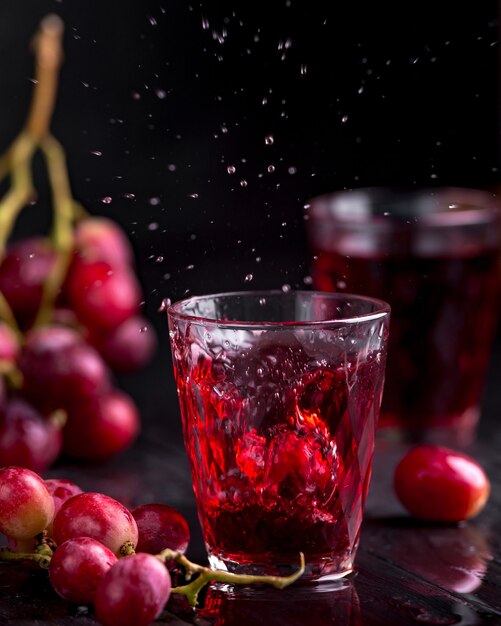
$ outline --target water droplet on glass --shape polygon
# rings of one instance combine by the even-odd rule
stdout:
[[[265,137],[265,145],[273,145],[274,143],[274,139],[273,135],[270,134]]]
[[[267,169],[268,172],[270,173],[274,173],[275,171],[275,166],[271,164],[270,164]]]
[[[348,121],[348,117],[349,116],[345,115],[341,118],[341,122],[343,123],[346,123]]]
[[[302,76],[306,75],[307,71],[307,65],[305,64],[301,64],[300,67],[300,72],[301,76]]]
[[[293,166],[292,166],[288,168],[288,173],[291,175],[293,175],[297,173],[297,168]]]
[[[282,292],[285,293],[289,293],[291,290],[291,286],[289,284],[286,284],[282,285]]]
[[[223,125],[221,127],[221,132],[224,134],[228,133],[228,129],[227,126]]]
[[[108,196],[101,198],[101,202],[105,204],[110,204],[112,201],[112,197]]]
[[[251,282],[253,279],[253,275],[254,274],[250,273],[245,276],[245,282]]]
[[[124,198],[129,199],[135,199],[135,194],[133,193],[124,193],[123,196]]]
[[[102,152],[97,150],[93,151],[90,151],[91,154],[97,156],[102,156]]]
[[[259,303],[262,307],[263,306],[266,304],[266,297],[265,299],[264,297],[259,299]]]
[[[206,17],[202,17],[202,26],[203,30],[208,30],[210,25],[208,20]]]
[[[195,265],[194,267],[194,264],[189,264],[191,265],[186,266],[186,270],[190,270],[194,269]]]
[[[153,26],[155,26],[157,25],[157,21],[156,18],[150,15],[151,16],[148,16],[149,23]]]
[[[156,263],[162,263],[164,261],[164,257],[160,255],[161,256],[157,256],[155,260]]]
[[[188,197],[195,199],[196,199],[200,196],[199,195],[198,193],[192,193],[191,195],[190,193]]]
[[[364,89],[364,88],[362,85],[358,90],[358,92],[357,92],[359,95],[363,93]]]
[[[153,197],[149,199],[149,204],[152,206],[156,206],[160,204],[160,198],[156,197]]]
[[[287,38],[284,45],[285,49],[289,49],[291,47],[292,43],[292,42],[291,38]]]
[[[153,223],[148,224],[148,230],[152,231],[156,231],[159,227],[159,224],[156,222],[151,222]]]
[[[229,174],[234,174],[236,171],[236,167],[233,165],[229,165],[227,168],[228,175]]]
[[[240,182],[240,186],[243,187],[247,187],[248,183],[245,179],[242,179]]]

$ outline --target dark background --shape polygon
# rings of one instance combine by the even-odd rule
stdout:
[[[122,225],[133,242],[145,296],[145,310],[159,336],[159,352],[147,371],[120,381],[135,397],[144,414],[146,437],[181,437],[165,319],[157,310],[163,296],[176,300],[187,294],[252,288],[302,287],[309,272],[303,225],[303,205],[315,194],[345,187],[372,185],[453,185],[497,189],[500,180],[498,3],[411,3],[327,3],[311,0],[281,0],[265,2],[191,2],[187,0],[1,0],[0,5],[0,145],[6,147],[22,126],[32,92],[33,62],[29,43],[40,19],[49,12],[57,12],[66,23],[65,58],[53,130],[66,147],[74,194],[93,213],[110,216]],[[23,212],[15,237],[48,229],[50,214],[45,174],[39,161],[36,165],[39,202]]]

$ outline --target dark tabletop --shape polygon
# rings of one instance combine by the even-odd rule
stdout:
[[[379,443],[376,450],[374,473],[366,509],[361,541],[356,561],[356,573],[339,586],[292,587],[283,591],[261,588],[238,589],[232,593],[210,588],[198,610],[194,612],[172,599],[158,624],[234,625],[279,624],[291,626],[309,623],[322,626],[327,624],[377,626],[428,624],[501,625],[501,533],[501,430],[496,427],[501,401],[497,393],[498,354],[495,354],[477,440],[468,449],[484,466],[492,482],[492,495],[485,509],[476,519],[458,527],[420,524],[410,519],[397,502],[392,489],[393,468],[406,447]],[[143,430],[140,438],[132,449],[103,466],[89,466],[60,463],[46,475],[72,479],[85,489],[105,492],[131,506],[156,500],[177,507],[187,518],[193,533],[188,555],[195,561],[205,562],[205,554],[197,519],[188,466],[182,442],[177,400],[170,369],[170,356],[165,343],[154,363],[143,373],[124,382],[143,410]],[[39,626],[50,624],[91,626],[95,624],[91,611],[62,601],[51,588],[45,572],[15,564],[0,565],[0,624]]]

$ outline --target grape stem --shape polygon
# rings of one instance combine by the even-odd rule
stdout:
[[[48,569],[51,561],[51,556],[44,550],[39,552],[27,553],[18,553],[10,551],[8,548],[2,547],[0,549],[0,560],[5,561],[24,561],[28,560],[37,562],[40,567],[44,569]]]
[[[0,159],[0,180],[7,176],[11,177],[11,187],[0,202],[0,262],[4,255],[6,246],[16,220],[22,209],[35,194],[31,170],[32,159],[39,148],[44,154],[53,196],[54,213],[52,241],[56,254],[55,262],[44,287],[41,305],[34,326],[43,325],[51,321],[55,301],[68,269],[73,245],[73,220],[82,214],[82,209],[78,207],[72,195],[63,147],[50,133],[50,124],[56,102],[59,72],[63,57],[62,41],[64,29],[63,21],[57,15],[48,15],[41,22],[33,42],[35,57],[35,86],[29,112],[24,127]],[[13,313],[4,296],[0,293],[0,317],[22,338]]]
[[[186,579],[190,581],[191,575],[198,574],[197,578],[188,584],[182,586],[172,587],[171,593],[186,596],[190,606],[195,607],[198,601],[198,594],[203,587],[210,582],[218,582],[233,585],[242,585],[263,584],[270,585],[278,589],[283,589],[291,584],[301,577],[305,569],[305,563],[304,554],[300,552],[300,565],[298,570],[288,577],[257,575],[249,575],[237,574],[208,568],[189,561],[183,554],[167,549],[155,556],[163,562],[174,560],[186,570]]]

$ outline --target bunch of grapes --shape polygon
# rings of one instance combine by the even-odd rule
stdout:
[[[53,302],[46,302],[47,283],[55,276],[58,253],[51,240],[35,236],[10,244],[0,264],[0,295],[12,313],[13,323],[0,320],[0,466],[19,465],[43,473],[63,452],[70,457],[94,461],[106,460],[129,446],[138,434],[140,427],[139,412],[132,399],[115,386],[113,376],[142,368],[151,358],[156,345],[155,333],[140,312],[141,290],[135,271],[133,250],[125,234],[115,222],[107,218],[86,216],[73,224],[71,248],[61,286]]]
[[[40,475],[25,468],[11,466],[0,469],[0,530],[9,548],[0,548],[0,560],[33,561],[46,568],[53,588],[64,600],[81,605],[93,605],[97,619],[105,626],[147,626],[159,616],[172,593],[184,595],[192,606],[196,606],[199,590],[211,580],[235,584],[266,583],[282,589],[297,580],[304,571],[304,559],[301,554],[301,568],[290,577],[262,576],[241,576],[224,572],[214,572],[187,559],[184,555],[189,544],[190,534],[186,519],[175,509],[162,503],[143,504],[130,511],[118,501],[102,493],[84,492],[73,482],[62,479],[43,480]],[[197,576],[194,580],[183,586],[172,587],[170,571],[176,569],[180,576],[183,567],[187,580]]]

